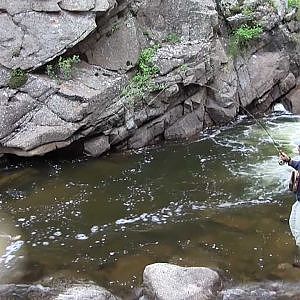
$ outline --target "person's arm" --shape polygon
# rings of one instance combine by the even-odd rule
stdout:
[[[280,159],[296,170],[300,170],[300,161],[296,161],[291,159],[288,155],[283,152],[281,152],[280,155]]]
[[[291,158],[288,163],[288,165],[292,167],[296,170],[300,170],[300,161],[291,160]]]

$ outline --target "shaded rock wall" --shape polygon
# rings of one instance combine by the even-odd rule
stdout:
[[[18,1],[2,1],[0,9],[1,38],[0,45],[0,153],[12,153],[23,156],[41,155],[59,148],[65,147],[76,141],[80,142],[88,155],[98,156],[112,148],[123,149],[135,149],[163,140],[175,140],[193,137],[207,127],[224,124],[235,118],[241,111],[241,107],[246,107],[255,113],[268,111],[274,102],[284,99],[289,107],[297,107],[297,88],[293,91],[299,74],[300,54],[299,24],[296,9],[287,9],[287,0],[277,0],[273,5],[268,1],[244,1],[243,5],[234,0],[162,1],[67,0],[25,0],[20,6]],[[159,70],[152,80],[159,89],[131,99],[123,93],[136,71],[141,51],[155,44],[160,45],[152,60]],[[68,55],[79,54],[84,61],[76,67],[70,80],[58,82],[43,74],[43,66],[66,51]],[[228,54],[230,39],[234,30],[247,22],[259,24],[263,30],[261,37],[252,41],[234,57]],[[12,70],[17,68],[29,71],[29,78],[25,85],[17,89],[9,89],[8,84]]]

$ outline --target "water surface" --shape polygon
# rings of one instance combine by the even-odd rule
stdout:
[[[298,278],[281,269],[280,264],[293,261],[295,245],[288,226],[288,216],[295,197],[286,190],[290,171],[288,166],[279,166],[276,150],[267,134],[251,120],[244,118],[227,127],[211,131],[200,136],[198,141],[163,146],[130,153],[114,154],[98,159],[54,159],[50,157],[26,160],[2,160],[0,174],[0,252],[0,282],[32,282],[56,274],[93,280],[121,295],[129,293],[131,288],[139,285],[142,280],[142,271],[146,265],[155,262],[169,262],[184,266],[205,266],[223,270],[226,277],[238,282],[260,281],[281,279],[290,281]],[[300,130],[299,118],[286,114],[275,115],[262,119],[272,135],[290,155],[295,155],[295,141]]]

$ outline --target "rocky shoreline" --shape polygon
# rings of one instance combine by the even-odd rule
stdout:
[[[32,300],[39,299],[63,300],[67,299],[96,300],[118,300],[122,299],[141,300],[176,300],[180,299],[184,300],[193,299],[206,300],[210,299],[227,300],[243,299],[248,300],[258,299],[262,300],[266,299],[299,299],[300,293],[297,283],[269,282],[247,284],[234,286],[230,285],[226,281],[217,271],[203,267],[182,267],[167,263],[155,263],[145,267],[143,275],[143,283],[141,287],[133,289],[132,294],[124,298],[114,295],[106,289],[97,285],[92,282],[82,282],[78,281],[65,283],[54,280],[54,284],[37,284],[33,285],[21,284],[6,284],[0,285],[0,299],[28,299]]]
[[[297,7],[288,7],[287,0],[261,1],[214,0],[198,1],[138,1],[92,0],[88,1],[52,0],[43,1],[33,0],[20,1],[15,0],[1,2],[0,21],[2,32],[0,63],[0,154],[8,153],[23,156],[41,155],[76,143],[83,154],[97,156],[114,149],[136,149],[165,140],[180,140],[193,137],[207,128],[228,123],[240,114],[244,114],[243,106],[253,113],[268,112],[275,103],[281,101],[293,112],[298,113],[300,109],[298,104],[299,48],[299,27]],[[69,58],[76,54],[81,57],[81,63],[75,66],[71,77],[66,80],[51,78],[45,72],[50,70],[62,55]],[[259,36],[249,40],[231,42],[236,31],[245,29],[256,30]],[[234,55],[230,52],[232,45],[237,46]],[[66,60],[61,59],[62,67],[66,68]]]

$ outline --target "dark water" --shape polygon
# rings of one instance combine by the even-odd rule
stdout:
[[[237,282],[260,281],[282,279],[288,281],[299,279],[300,275],[285,271],[280,267],[282,263],[292,263],[295,250],[295,243],[290,233],[288,218],[294,197],[286,190],[290,169],[278,165],[276,153],[270,140],[263,130],[245,118],[227,128],[202,135],[197,142],[171,145],[124,154],[113,154],[100,159],[58,159],[48,158],[29,160],[3,160],[1,164],[0,183],[1,192],[0,208],[0,282],[33,282],[48,276],[67,276],[93,280],[121,295],[129,293],[131,288],[139,285],[142,280],[142,271],[146,265],[155,262],[169,262],[184,266],[206,266],[223,270],[227,277]],[[300,129],[300,123],[298,117],[287,115],[275,115],[264,119],[271,133],[292,156],[295,149],[294,142]]]

